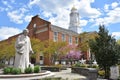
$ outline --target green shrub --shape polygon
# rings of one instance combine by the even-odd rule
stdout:
[[[89,66],[88,64],[87,68],[91,68],[90,64]]]
[[[30,67],[29,67],[25,69],[25,73],[28,73],[26,74],[31,73],[33,72],[33,69]]]
[[[87,65],[85,64],[81,64],[80,67],[87,68]]]
[[[8,74],[11,73],[11,69],[9,67],[5,67],[7,68],[4,68],[3,72],[4,74]]]
[[[14,74],[20,74],[21,73],[21,69],[17,68],[10,67],[6,67],[5,69],[4,67],[3,73],[6,74],[11,74],[9,73]]]
[[[77,63],[73,66],[76,67],[84,67],[85,68],[86,67],[87,69],[87,65],[86,64],[78,63]]]
[[[79,62],[74,65],[76,67],[80,67],[81,66],[81,62],[80,64]]]
[[[21,74],[21,69],[19,68],[12,68],[11,73],[14,74]]]
[[[34,67],[34,73],[38,73],[40,71],[40,67],[41,66],[37,65],[35,66]]]
[[[62,77],[57,77],[55,78],[44,78],[39,80],[64,80],[60,78]],[[67,80],[69,79],[64,79]]]
[[[92,65],[92,68],[98,68],[98,66],[96,65]]]

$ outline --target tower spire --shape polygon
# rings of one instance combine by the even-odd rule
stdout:
[[[71,9],[70,17],[69,30],[71,30],[75,32],[79,33],[79,27],[80,29],[79,22],[79,13],[77,9],[78,8],[75,8],[74,4],[73,7]]]

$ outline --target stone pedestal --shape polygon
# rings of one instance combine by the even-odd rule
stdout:
[[[88,77],[87,75],[88,79],[89,80],[97,80],[98,74],[97,75],[97,70],[93,68],[88,68]]]
[[[118,79],[119,75],[119,67],[117,66],[111,66],[110,69],[110,78],[116,80]]]

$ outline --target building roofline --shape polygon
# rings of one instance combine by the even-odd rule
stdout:
[[[51,25],[51,30],[54,31],[59,32],[63,32],[63,34],[73,35],[77,35],[75,36],[79,35],[79,34],[71,30],[63,28],[60,27],[55,25]]]

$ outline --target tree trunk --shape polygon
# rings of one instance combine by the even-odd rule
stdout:
[[[103,68],[105,69],[105,79],[109,79],[110,75],[110,68],[108,67]]]

